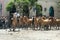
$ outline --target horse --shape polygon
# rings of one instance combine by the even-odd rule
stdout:
[[[18,23],[18,21],[16,15],[13,14],[13,18],[11,18],[12,22],[12,27],[14,32],[16,27],[17,27]],[[10,30],[11,32],[11,29]]]
[[[43,16],[41,17],[40,18],[38,22],[39,26],[39,29],[45,28],[43,29],[48,29],[49,25],[51,21],[52,20],[47,19],[47,18]]]
[[[43,22],[41,24],[43,28],[44,26],[44,29],[48,30],[49,29],[49,25],[51,21],[52,20],[46,19],[41,21]]]
[[[51,30],[51,27],[56,27],[57,24],[55,23],[57,23],[55,18],[54,17],[50,17],[49,20],[51,20],[49,25]]]
[[[23,24],[24,24],[23,20],[23,16],[20,16],[19,21],[19,26],[23,28]]]
[[[32,23],[33,19],[29,18],[27,24],[28,22],[28,25],[31,29],[32,27]]]
[[[60,19],[56,19],[56,24],[59,30],[60,24]]]
[[[38,17],[34,17],[34,29],[37,28],[38,30],[38,19],[39,21]]]
[[[15,28],[16,28],[18,23],[16,18],[14,17],[12,21],[13,32],[14,30],[15,32]]]

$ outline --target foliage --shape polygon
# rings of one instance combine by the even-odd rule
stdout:
[[[36,12],[37,16],[42,16],[42,6],[37,4],[36,5]]]
[[[37,0],[14,0],[14,2],[10,2],[7,6],[6,9],[7,9],[7,11],[12,12],[14,10],[14,13],[16,10],[19,9],[20,13],[29,14],[30,9],[32,9],[33,7],[36,6],[36,12],[37,14],[41,14],[42,13],[42,8],[41,5],[36,4]],[[19,7],[19,8],[18,8]],[[30,8],[30,9],[29,8]]]
[[[35,2],[37,2],[37,0],[28,0],[30,1],[30,5],[33,6],[34,6]]]
[[[16,10],[16,8],[13,2],[11,2],[7,5],[6,10],[9,11],[11,13],[15,12]]]

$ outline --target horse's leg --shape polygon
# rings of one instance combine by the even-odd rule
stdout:
[[[38,31],[39,27],[37,24],[37,29]]]
[[[36,28],[36,24],[34,27],[34,31]]]
[[[46,26],[45,24],[45,28],[47,31],[49,26],[47,24]]]
[[[28,24],[26,24],[26,27],[28,31]]]
[[[41,25],[39,25],[39,31],[41,29]]]
[[[32,25],[31,27],[31,24],[28,24],[28,29],[31,29]]]
[[[49,30],[51,30],[51,25],[49,25]]]
[[[42,30],[42,25],[40,25],[40,30]]]
[[[46,25],[43,25],[44,30],[46,30]]]
[[[26,24],[26,28],[28,29],[28,25],[29,26],[27,22]]]
[[[40,30],[42,30],[42,26],[43,27],[41,24]]]
[[[29,27],[30,27],[31,30],[32,28],[32,22]]]
[[[42,30],[45,30],[45,25],[42,25]]]
[[[37,30],[39,30],[39,25],[37,25]]]
[[[11,32],[11,27],[10,30]]]
[[[24,24],[21,24],[21,28],[24,29]]]
[[[35,26],[35,30],[37,30],[38,29],[38,25],[36,24]]]
[[[20,31],[20,25],[18,23],[18,31]]]
[[[59,30],[59,25],[57,25],[57,30]]]
[[[13,26],[13,31],[15,31],[16,26]]]
[[[25,29],[27,30],[27,24],[24,24]]]
[[[35,30],[35,24],[33,24],[33,30]]]
[[[48,25],[44,25],[44,30],[48,30]]]
[[[23,25],[21,25],[20,26],[23,30]]]
[[[59,25],[56,25],[56,31],[58,26]]]
[[[30,28],[30,24],[28,24],[28,30]]]
[[[13,28],[13,31],[15,31],[15,25]]]
[[[27,31],[29,27],[27,23]]]
[[[11,27],[10,26],[10,31],[13,31],[11,30],[12,26],[13,25],[10,25]]]
[[[30,24],[29,25],[30,29],[34,28],[31,26],[33,26],[32,23]]]
[[[33,24],[31,22],[31,29],[33,29]]]

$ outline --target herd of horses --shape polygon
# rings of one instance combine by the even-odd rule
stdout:
[[[10,20],[12,20],[12,24],[13,30],[14,31],[16,27],[23,28],[27,28],[25,29],[31,28],[35,30],[36,29],[38,29],[41,30],[39,29],[43,30],[41,29],[48,30],[53,28],[51,27],[58,29],[59,29],[60,25],[60,19],[57,19],[53,17],[49,17],[47,18],[43,16],[41,17],[35,17],[29,18],[26,16],[21,16],[17,18],[15,17],[14,17]]]

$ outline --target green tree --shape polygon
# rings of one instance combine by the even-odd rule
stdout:
[[[26,15],[29,16],[29,12],[33,7],[36,6],[36,2],[37,2],[37,0],[14,0],[14,2],[11,2],[8,4],[8,6],[7,6],[7,11],[9,11],[11,13],[11,12],[19,11],[19,13],[23,13],[23,15]],[[13,7],[13,5],[15,6]],[[14,8],[15,7],[15,8]]]
[[[30,5],[33,6],[34,6],[37,1],[38,0],[28,0],[30,1]]]
[[[12,13],[16,12],[16,8],[14,3],[12,2],[10,2],[7,6],[6,8],[8,12],[9,11],[11,13]]]
[[[42,16],[42,6],[38,4],[36,4],[36,16]]]

